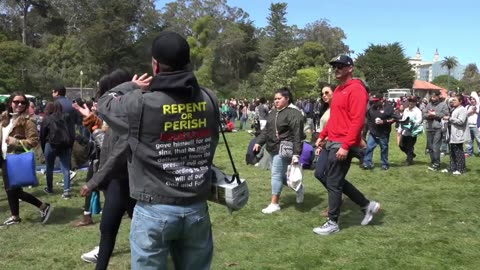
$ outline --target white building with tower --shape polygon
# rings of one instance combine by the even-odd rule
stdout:
[[[439,58],[440,58],[438,51],[438,49],[436,49],[433,59],[433,61],[423,61],[422,56],[419,48],[417,48],[417,50],[415,58],[413,58],[409,59],[409,63],[412,65],[412,69],[415,73],[415,78],[418,80],[431,81],[434,79],[433,76],[433,64],[439,62]]]
[[[430,82],[440,75],[448,75],[448,69],[441,66],[440,56],[437,48],[434,54],[432,61],[424,61],[419,48],[417,48],[416,56],[409,59],[409,63],[412,65],[412,69],[415,73],[415,79]],[[462,79],[464,71],[466,67],[465,65],[459,65],[451,70],[451,76],[458,80]]]

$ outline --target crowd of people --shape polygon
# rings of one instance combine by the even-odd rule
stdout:
[[[354,63],[350,57],[341,54],[330,62],[339,86],[324,85],[320,97],[312,99],[295,99],[289,87],[274,89],[273,103],[264,98],[236,100],[232,98],[220,103],[213,92],[200,86],[190,68],[190,49],[186,40],[177,33],[165,31],[159,34],[152,43],[152,76],[145,74],[140,76],[118,69],[100,78],[96,102],[72,102],[65,97],[66,91],[62,84],[52,87],[53,101],[47,104],[43,121],[39,121],[29,112],[32,106],[23,93],[12,93],[0,118],[1,123],[2,175],[11,215],[2,225],[9,226],[21,223],[19,200],[32,204],[40,210],[40,223],[47,223],[55,207],[40,200],[20,187],[10,187],[5,155],[40,145],[46,160],[46,194],[54,194],[53,173],[55,159],[59,157],[63,179],[62,199],[71,198],[71,156],[76,134],[89,134],[89,159],[86,183],[80,188],[80,195],[86,198],[82,218],[74,226],[92,226],[91,195],[102,190],[105,198],[101,220],[99,245],[81,256],[83,260],[96,263],[96,269],[106,269],[113,251],[120,224],[125,213],[131,218],[130,239],[132,269],[166,269],[168,254],[172,259],[176,269],[210,269],[213,253],[212,229],[206,201],[212,189],[211,168],[219,138],[219,126],[233,132],[238,119],[240,129],[253,127],[255,137],[247,148],[254,156],[262,152],[270,158],[271,184],[270,203],[260,211],[267,215],[281,211],[280,199],[289,165],[310,163],[315,177],[328,193],[328,206],[321,214],[327,221],[312,230],[317,235],[329,235],[340,231],[341,205],[345,196],[351,199],[364,214],[361,225],[369,225],[380,209],[380,203],[368,198],[346,178],[353,158],[358,158],[364,170],[374,169],[373,152],[380,145],[381,169],[390,170],[389,149],[391,131],[397,132],[397,145],[406,155],[405,166],[415,164],[415,145],[418,136],[426,132],[427,148],[431,161],[430,170],[462,175],[466,172],[465,158],[475,153],[473,139],[480,143],[478,98],[453,95],[445,99],[435,91],[428,101],[412,96],[393,102],[371,95],[365,82],[353,77]],[[442,169],[440,159],[443,150],[450,152],[450,166]],[[296,203],[303,203],[305,191],[303,185],[296,193]],[[308,132],[313,134],[311,144],[305,140]],[[310,151],[311,158],[301,157]]]

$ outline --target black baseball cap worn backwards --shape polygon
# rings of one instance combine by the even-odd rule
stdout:
[[[346,66],[353,66],[353,61],[349,56],[345,55],[340,55],[332,59],[329,63],[331,65],[338,64],[342,64]]]
[[[185,38],[184,38],[179,34],[174,32],[168,31],[163,31],[155,38],[152,44],[151,53],[153,58],[158,62],[162,64],[167,65],[177,70],[182,69],[190,63],[190,48]]]

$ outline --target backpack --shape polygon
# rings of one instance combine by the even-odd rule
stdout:
[[[70,134],[68,127],[68,121],[65,114],[53,114],[50,116],[49,131],[47,137],[47,142],[55,146],[70,146],[72,143],[72,137]]]

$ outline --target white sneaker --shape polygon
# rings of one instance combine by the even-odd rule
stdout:
[[[271,204],[273,203],[269,204],[266,208],[262,209],[262,213],[266,214],[270,214],[280,210],[281,209],[279,205],[280,204]]]
[[[329,235],[337,232],[340,231],[339,227],[337,223],[329,219],[322,225],[322,226],[314,228],[313,231],[315,234],[322,235]]]
[[[73,182],[75,177],[77,173],[74,171],[70,171],[70,181]]]
[[[373,215],[377,213],[380,209],[381,208],[380,203],[377,202],[372,200],[369,204],[365,210],[365,215],[362,221],[361,220],[361,225],[363,225],[364,226],[369,224],[373,218]]]
[[[296,193],[296,203],[299,204],[303,203],[304,201],[304,186],[303,183]]]
[[[87,253],[85,253],[81,255],[81,259],[86,262],[92,263],[96,263],[98,258],[99,248],[99,246],[96,246],[94,249]]]
[[[455,171],[451,174],[456,175],[461,175],[461,172],[457,171]]]
[[[447,173],[450,171],[447,169],[442,169],[441,172],[443,173]]]

